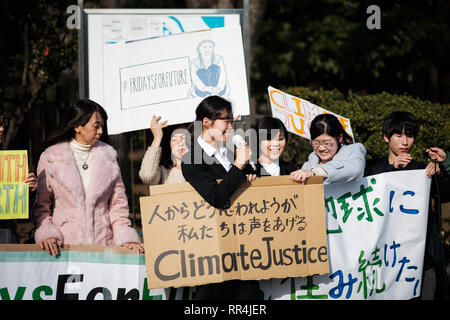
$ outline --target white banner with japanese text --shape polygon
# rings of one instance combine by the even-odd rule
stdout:
[[[419,296],[422,283],[422,274],[429,199],[430,179],[425,176],[425,169],[399,172],[385,173],[364,178],[357,181],[325,185],[324,189],[330,268],[329,274],[292,278],[261,280],[260,287],[264,294],[264,299],[286,299],[290,300],[311,299],[391,299],[404,300]],[[137,300],[160,299],[195,299],[195,287],[149,289],[144,256],[125,248],[113,247],[66,246],[58,257],[51,256],[36,245],[0,245],[0,300],[95,299],[133,299]]]
[[[410,299],[420,295],[421,282],[427,224],[430,185],[431,180],[425,176],[425,169],[386,173],[370,176],[354,182],[335,183],[325,186],[325,204],[330,262],[330,274],[297,278],[275,279],[261,281],[260,285],[265,295],[265,299],[289,299],[293,300],[306,299]]]

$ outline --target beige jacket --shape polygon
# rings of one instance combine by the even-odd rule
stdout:
[[[161,165],[160,166],[161,151],[161,147],[156,148],[156,147],[149,146],[146,152],[142,161],[141,166],[139,173],[139,176],[143,182],[148,185],[166,184],[179,183],[186,182],[182,174],[181,170],[175,167],[168,169]]]

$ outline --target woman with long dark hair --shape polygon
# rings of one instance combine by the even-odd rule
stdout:
[[[65,126],[49,137],[46,143],[47,148],[41,155],[38,165],[38,184],[36,198],[33,208],[33,219],[36,225],[35,240],[45,250],[50,254],[57,255],[62,244],[115,245],[136,248],[143,252],[143,246],[136,231],[132,228],[129,218],[128,202],[117,159],[117,153],[111,146],[102,141],[107,137],[106,121],[107,115],[104,109],[98,104],[91,100],[86,99],[77,101],[67,114],[68,120]]]
[[[313,152],[308,156],[308,161],[304,163],[301,169],[290,173],[291,180],[302,183],[308,178],[315,175],[324,177],[324,184],[335,182],[358,180],[364,176],[366,148],[360,143],[353,143],[353,139],[345,131],[337,117],[331,114],[322,114],[315,117],[311,123],[310,131],[311,137],[311,144],[313,148]]]

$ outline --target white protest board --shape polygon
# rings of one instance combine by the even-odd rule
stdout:
[[[206,96],[216,94],[232,102],[234,114],[249,115],[249,103],[243,45],[240,25],[235,27],[219,28],[204,31],[178,34],[169,36],[113,45],[104,48],[104,74],[105,80],[104,95],[104,107],[108,114],[108,130],[110,134],[115,134],[148,128],[153,114],[160,115],[163,119],[168,120],[170,125],[193,121],[195,117],[195,109]]]
[[[310,125],[315,116],[320,114],[329,113],[335,115],[340,121],[346,132],[353,138],[353,134],[349,119],[318,106],[298,97],[286,93],[278,89],[268,86],[268,93],[273,117],[280,119],[285,125],[287,130],[292,133],[310,140],[310,130],[309,132]]]
[[[274,279],[260,282],[266,299],[288,299],[292,300],[309,299],[409,299],[419,296],[422,283],[422,274],[431,180],[425,176],[425,170],[410,170],[373,175],[354,182],[335,183],[324,186],[330,265],[330,274],[303,278]]]
[[[219,9],[212,10],[204,9],[192,9],[188,10],[166,9],[162,10],[154,9],[85,9],[87,21],[87,58],[88,97],[103,106],[104,102],[104,95],[103,91],[104,85],[103,69],[104,53],[104,47],[122,42],[152,37],[160,37],[185,32],[240,25],[240,13],[223,12]]]

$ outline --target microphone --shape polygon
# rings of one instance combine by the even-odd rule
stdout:
[[[233,144],[236,146],[237,149],[242,143],[245,143],[245,140],[239,135],[237,134],[233,136],[232,140]],[[256,172],[256,166],[254,162],[250,160],[249,163],[253,170],[254,171]]]

